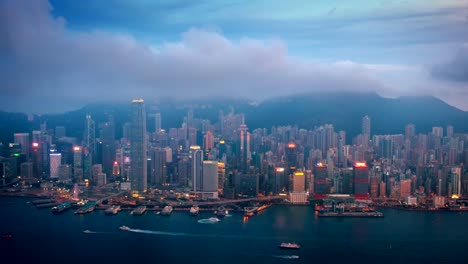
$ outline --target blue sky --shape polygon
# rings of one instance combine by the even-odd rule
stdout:
[[[0,43],[0,56],[5,58],[0,64],[0,90],[11,103],[4,106],[5,110],[17,109],[30,112],[56,112],[68,110],[96,101],[128,101],[133,97],[156,98],[161,95],[187,98],[214,95],[243,96],[258,100],[295,93],[329,90],[377,92],[383,96],[428,95],[435,96],[461,109],[468,110],[468,0],[422,1],[230,1],[205,1],[55,0],[48,1],[2,0],[0,6],[0,31],[4,43]]]

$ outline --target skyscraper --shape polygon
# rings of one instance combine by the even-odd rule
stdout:
[[[416,135],[415,126],[414,124],[409,124],[405,126],[405,139],[410,140]]]
[[[104,123],[102,129],[101,137],[102,145],[102,158],[103,172],[111,176],[112,172],[113,163],[115,159],[115,130],[114,121],[112,116],[110,116],[109,121]]]
[[[314,193],[317,198],[321,198],[325,196],[324,195],[329,193],[329,186],[327,176],[328,176],[327,167],[327,166],[320,162],[315,166],[314,175]]]
[[[203,152],[200,148],[200,146],[190,146],[190,152],[189,156],[190,160],[190,168],[189,187],[195,192],[199,192],[202,190],[203,182]]]
[[[59,153],[50,153],[50,178],[58,178],[59,176],[59,167],[61,164],[61,154]]]
[[[146,192],[147,188],[147,155],[146,132],[146,117],[144,101],[143,99],[133,99],[131,107],[131,126],[130,145],[131,143],[130,152],[130,173],[131,187],[132,191],[139,192],[139,193]]]
[[[83,156],[82,150],[80,146],[74,146],[73,149],[74,154],[73,155],[73,173],[74,181],[77,183],[79,183],[83,181],[83,169],[82,154]]]
[[[95,123],[93,119],[92,120],[90,115],[86,115],[85,128],[83,138],[83,142],[82,147],[83,145],[84,163],[84,178],[86,179],[90,179],[91,177],[91,167],[94,162],[95,158],[96,147],[95,140]]]
[[[239,147],[239,171],[244,172],[244,174],[247,170],[249,166],[250,162],[250,134],[246,125],[242,123],[238,129],[239,133],[239,138],[240,142]]]
[[[164,184],[167,183],[167,172],[166,159],[167,157],[165,149],[161,148],[155,148],[150,151],[151,155],[151,168],[150,183],[153,185],[159,186]]]
[[[353,192],[354,196],[358,199],[368,199],[369,197],[369,169],[366,163],[364,162],[355,162],[353,169]]]
[[[29,133],[15,133],[14,136],[14,142],[20,144],[21,146],[21,151],[24,155],[25,153],[26,158],[29,158],[30,154],[30,148],[29,137]]]
[[[162,128],[162,124],[161,113],[156,113],[155,116],[155,132],[158,133],[160,132]]]
[[[289,175],[293,173],[296,170],[298,157],[297,145],[293,142],[291,142],[286,146],[285,151],[285,161],[287,169],[287,175]]]
[[[207,131],[204,137],[204,149],[207,153],[208,152],[213,148],[214,144],[214,137],[212,132],[211,131]]]
[[[210,198],[218,198],[218,162],[216,161],[203,161],[203,177],[201,189],[202,191],[202,197],[203,199]]]
[[[371,132],[371,121],[370,117],[366,115],[362,119],[362,134],[365,134],[370,136]]]

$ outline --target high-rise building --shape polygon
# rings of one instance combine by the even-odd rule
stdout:
[[[106,184],[107,182],[107,177],[106,173],[105,173],[102,172],[97,174],[97,180],[96,185],[98,186],[102,186]]]
[[[404,198],[410,196],[411,194],[411,179],[403,179],[405,180],[400,180],[400,198]]]
[[[379,189],[380,177],[376,176],[374,176],[370,178],[370,196],[373,198],[378,198],[379,194]]]
[[[366,163],[364,162],[355,162],[353,169],[353,193],[356,199],[368,199],[369,197],[369,169]]]
[[[225,163],[221,162],[218,162],[218,193],[223,194],[223,190],[224,191],[226,177],[225,176]]]
[[[453,167],[451,170],[451,180],[450,178],[451,186],[451,196],[454,195],[458,197],[460,197],[462,193],[462,168],[460,167]]]
[[[114,121],[112,116],[110,116],[109,121],[104,123],[102,127],[101,141],[102,143],[102,156],[103,172],[108,175],[112,175],[112,169],[115,158],[116,147],[115,146],[115,130]]]
[[[22,162],[20,166],[20,174],[22,179],[25,180],[32,180],[33,178],[33,163],[31,162]]]
[[[297,171],[293,173],[293,181],[292,192],[298,193],[301,192],[305,192],[305,176],[304,172],[300,171]]]
[[[42,175],[43,168],[42,170],[43,160],[42,162],[41,144],[38,142],[40,141],[33,141],[31,151],[31,157],[33,164],[33,173],[34,177],[39,178],[40,178],[44,175]]]
[[[194,145],[195,146],[190,146],[189,159],[190,157],[190,169],[189,186],[194,192],[198,192],[202,191],[203,181],[203,152],[200,148],[200,146]]]
[[[59,176],[59,167],[61,164],[61,154],[59,153],[51,153],[49,154],[50,158],[50,178],[58,178]]]
[[[446,136],[450,138],[453,137],[454,133],[454,127],[450,125],[449,124],[446,128]]]
[[[214,147],[214,137],[212,132],[211,131],[207,131],[205,134],[204,139],[204,149],[207,153],[208,152]]]
[[[319,161],[314,168],[314,194],[318,197],[323,197],[324,195],[329,193],[329,189],[328,176],[327,166],[320,162]]]
[[[82,148],[79,146],[74,146],[73,149],[73,177],[75,182],[78,183],[82,182],[84,180],[83,177],[83,163],[82,161],[83,157]]]
[[[72,177],[72,167],[68,164],[63,164],[58,167],[58,172],[59,176],[58,180],[61,182],[66,183],[71,183]]]
[[[435,137],[439,137],[439,138],[443,137],[443,127],[432,127],[432,133]]]
[[[157,133],[161,132],[162,128],[162,124],[161,113],[156,113],[155,116],[155,132]]]
[[[293,142],[289,142],[291,143],[288,143],[285,149],[285,160],[286,166],[287,172],[286,170],[287,175],[291,175],[296,170],[298,161],[298,154],[297,145]]]
[[[92,183],[95,185],[97,185],[98,178],[98,174],[102,173],[103,171],[103,169],[102,164],[93,164],[92,169]]]
[[[160,186],[168,182],[167,179],[167,174],[166,157],[167,157],[165,149],[161,148],[155,148],[150,151],[151,159],[151,166],[150,183],[151,185]]]
[[[362,119],[362,134],[365,134],[370,136],[371,132],[371,121],[370,117],[366,115]]]
[[[406,124],[405,131],[405,139],[410,140],[416,135],[415,125],[413,124],[408,124],[407,126]]]
[[[201,190],[203,199],[210,198],[218,198],[218,162],[216,161],[203,161],[203,177]]]
[[[94,120],[92,119],[90,115],[86,115],[84,135],[83,136],[83,142],[82,146],[83,150],[84,166],[84,178],[89,180],[91,177],[91,167],[94,162],[96,158],[95,155],[96,153],[95,124]]]
[[[30,155],[30,148],[29,133],[14,133],[14,142],[21,145],[21,153],[23,153],[26,157],[28,159]]]
[[[131,143],[130,152],[130,173],[131,187],[132,191],[141,193],[147,191],[147,154],[146,131],[146,115],[144,101],[143,99],[133,99],[131,107],[131,126],[130,145]]]
[[[248,128],[245,124],[241,124],[239,128],[238,127],[239,137],[239,161],[238,168],[240,172],[246,173],[250,164],[251,155],[250,150],[250,133],[248,132]]]

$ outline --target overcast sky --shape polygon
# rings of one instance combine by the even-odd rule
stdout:
[[[0,0],[0,86],[1,110],[35,113],[61,112],[78,108],[90,103],[108,101],[128,102],[137,96],[150,100],[161,97],[190,98],[214,96],[240,96],[257,100],[296,93],[323,91],[373,91],[388,98],[409,95],[433,95],[460,109],[468,110],[468,0],[374,1],[369,0],[337,1],[270,1],[241,0],[231,1],[203,0],[147,1],[117,0],[113,1],[95,0]]]

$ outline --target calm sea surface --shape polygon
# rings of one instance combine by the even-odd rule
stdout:
[[[131,216],[128,211],[121,211],[118,215],[106,216],[101,209],[85,215],[73,215],[73,209],[57,215],[52,214],[49,209],[38,209],[29,203],[30,199],[0,197],[0,234],[9,233],[13,235],[12,240],[0,239],[0,258],[9,262],[0,261],[0,263],[23,263],[30,260],[39,263],[241,263],[468,263],[468,213],[413,212],[384,209],[385,218],[316,218],[312,207],[296,206],[274,206],[244,222],[242,213],[234,213],[216,223],[200,223],[202,219],[213,217],[212,212],[201,212],[198,217],[190,217],[187,212],[175,212],[170,216],[159,216],[149,211],[141,216]],[[300,243],[301,250],[285,250],[277,247],[282,241]],[[119,231],[121,225],[132,228],[131,232]],[[90,229],[89,235],[82,232]],[[300,258],[290,259],[293,255]]]

